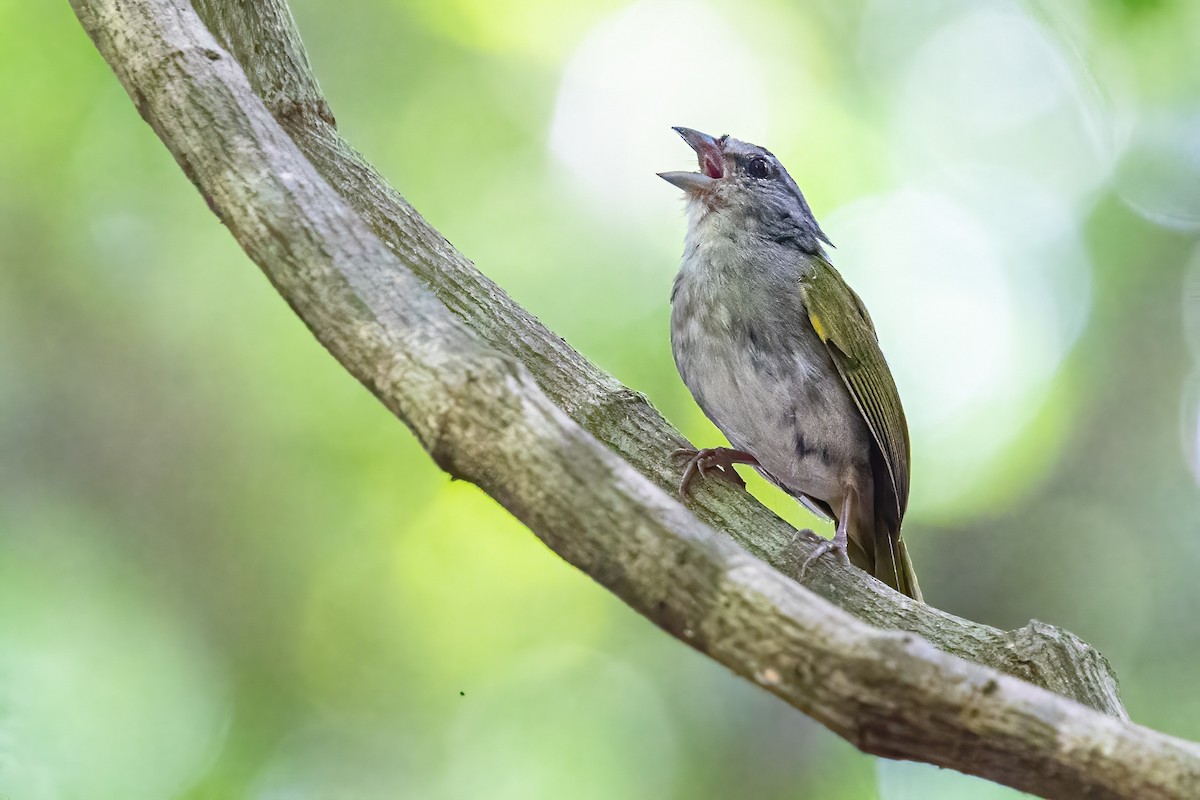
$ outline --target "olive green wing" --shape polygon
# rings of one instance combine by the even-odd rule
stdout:
[[[812,327],[825,344],[840,375],[868,426],[887,466],[895,505],[897,532],[907,506],[910,472],[910,444],[905,416],[895,384],[878,342],[874,326],[863,303],[832,266],[821,257],[814,257],[815,267],[801,281],[802,296]]]

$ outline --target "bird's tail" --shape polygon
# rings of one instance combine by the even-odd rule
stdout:
[[[895,554],[894,567],[891,571],[892,575],[898,577],[897,584],[893,588],[922,603],[923,597],[911,559],[907,551],[906,545],[902,537],[898,536],[892,542],[892,550]]]
[[[918,601],[924,602],[913,565],[895,519],[881,513],[874,521],[874,529],[871,536],[855,536],[851,530],[849,554],[853,563],[896,590]],[[864,552],[873,544],[873,553]],[[868,545],[863,548],[859,543]]]

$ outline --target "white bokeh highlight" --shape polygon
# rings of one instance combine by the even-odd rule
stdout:
[[[1115,162],[1113,119],[1078,62],[1034,20],[1017,7],[987,2],[936,27],[914,52],[905,68],[897,72],[892,104],[892,146],[894,163],[901,177],[919,177],[957,163],[990,164],[1025,175],[1084,209],[1110,176]]]
[[[1124,155],[1117,173],[1117,190],[1124,201],[1137,212],[1158,225],[1189,232],[1200,230],[1200,107],[1189,111],[1153,110],[1143,115],[1136,126],[1131,143]]]
[[[669,128],[683,125],[720,134],[737,130],[743,137],[766,136],[770,104],[760,61],[716,12],[701,3],[647,0],[624,9],[597,25],[574,52],[562,77],[550,131],[550,149],[555,159],[568,169],[572,185],[613,214],[624,216],[676,212],[678,208],[663,199],[671,196],[655,173],[694,166],[694,159]]]

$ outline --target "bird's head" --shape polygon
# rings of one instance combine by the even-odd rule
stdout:
[[[719,215],[742,230],[780,244],[793,244],[808,252],[820,251],[820,242],[830,243],[816,222],[800,189],[776,157],[766,149],[725,135],[718,138],[683,126],[674,128],[698,155],[699,172],[664,172],[659,176],[688,194],[694,225],[712,213]]]

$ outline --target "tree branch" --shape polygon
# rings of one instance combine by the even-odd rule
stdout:
[[[793,531],[743,494],[717,487],[696,509],[699,521],[664,492],[676,476],[666,455],[683,440],[643,399],[594,368],[486,280],[340,140],[311,73],[285,3],[200,1],[199,6],[236,61],[183,0],[72,0],[79,19],[147,119],[215,212],[327,349],[411,428],[441,467],[484,488],[556,551],[665,630],[786,700],[869,753],[925,761],[982,776],[1045,796],[1166,798],[1191,796],[1200,781],[1200,747],[1126,722],[1107,663],[1071,634],[1038,624],[1006,634],[907,600],[859,572],[819,563],[808,585],[856,615],[848,614],[786,577],[809,550],[805,541],[789,549]],[[1104,709],[1110,717],[979,664],[989,664]],[[707,521],[727,531],[745,550],[711,529]],[[912,633],[882,631],[863,621]]]
[[[579,425],[593,434],[661,488],[673,492],[679,469],[666,455],[687,442],[643,397],[598,369],[515,302],[431,227],[335,130],[285,0],[250,2],[197,0],[199,13],[239,62],[254,64],[247,72],[252,86],[319,172],[392,251],[473,331],[492,347],[523,362],[546,394]],[[941,650],[993,667],[1122,718],[1128,718],[1120,699],[1116,678],[1102,654],[1070,632],[1035,621],[1016,631],[1000,631],[909,600],[860,572],[840,569],[831,561],[815,561],[805,584],[836,604],[875,626],[919,633]],[[811,543],[796,539],[794,529],[744,492],[711,481],[695,497],[694,513],[785,574],[794,577],[811,550]]]

